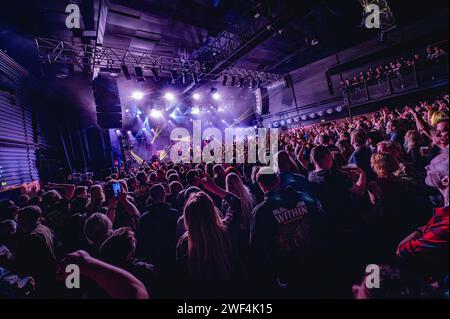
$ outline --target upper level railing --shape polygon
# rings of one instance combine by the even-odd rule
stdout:
[[[444,83],[448,83],[448,65],[447,56],[437,61],[428,61],[410,66],[407,66],[394,73],[387,74],[378,79],[374,79],[360,83],[351,85],[343,90],[344,104],[348,106],[365,103],[368,101],[376,100],[390,96],[400,94],[417,89],[429,87]]]

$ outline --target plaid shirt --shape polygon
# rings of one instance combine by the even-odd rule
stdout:
[[[415,256],[433,250],[448,250],[449,238],[449,206],[435,209],[433,216],[426,225],[418,230],[421,234],[419,237],[403,244],[399,248],[400,256]]]

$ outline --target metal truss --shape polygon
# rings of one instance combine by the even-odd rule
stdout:
[[[223,31],[209,44],[208,44],[196,52],[196,58],[200,61],[212,66],[220,62],[234,52],[247,41],[251,39],[256,34],[262,30],[270,30],[271,26],[269,21],[262,14],[259,18],[254,20],[252,24],[246,23],[236,24]]]
[[[55,64],[67,64],[72,63],[82,68],[88,66],[92,68],[120,68],[123,64],[130,67],[157,68],[164,70],[175,70],[181,72],[200,72],[202,66],[197,61],[166,56],[157,55],[149,53],[125,49],[114,48],[105,46],[79,43],[43,38],[36,38],[36,43],[41,61],[44,63]]]
[[[36,43],[42,63],[61,65],[74,64],[82,69],[109,68],[120,68],[123,64],[128,67],[157,68],[158,70],[175,71],[181,73],[185,72],[190,74],[195,72],[200,79],[205,73],[205,65],[195,60],[182,58],[157,55],[145,52],[123,49],[114,48],[100,45],[95,45],[44,38],[36,38]],[[260,72],[246,69],[232,68],[228,68],[220,75],[226,75],[249,78],[269,82],[277,80],[279,76],[275,74]]]
[[[226,30],[221,32],[214,40],[193,54],[194,58],[202,64],[202,73],[199,77],[199,82],[185,90],[184,93],[189,93],[197,89],[210,80],[214,80],[223,75],[233,74],[231,69],[239,59],[245,55],[258,45],[281,30],[287,24],[299,13],[295,10],[284,9],[275,19],[263,12],[253,16],[250,20],[230,26]],[[234,70],[237,74],[249,78],[249,76],[257,80],[266,81],[265,85],[274,80],[278,79],[279,75],[247,70],[243,73],[241,68],[239,71]]]

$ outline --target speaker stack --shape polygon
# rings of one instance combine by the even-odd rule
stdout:
[[[92,87],[93,93],[96,105],[97,117],[97,122],[99,126],[106,129],[113,128],[122,128],[122,110],[119,92],[116,80],[99,75],[93,80]]]

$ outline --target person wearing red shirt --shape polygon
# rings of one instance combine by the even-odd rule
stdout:
[[[397,256],[403,259],[411,259],[414,263],[419,262],[423,271],[429,275],[437,272],[441,275],[448,273],[449,249],[449,147],[442,150],[441,154],[434,158],[426,168],[427,174],[425,181],[427,185],[437,188],[444,198],[444,206],[435,210],[432,217],[425,226],[418,229],[403,240],[399,245],[397,251]]]

